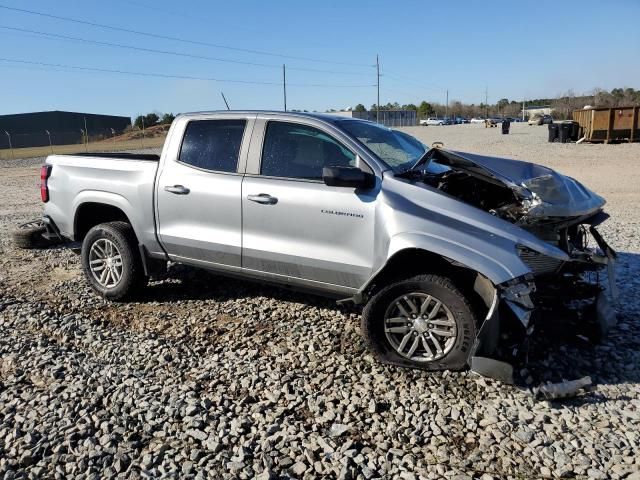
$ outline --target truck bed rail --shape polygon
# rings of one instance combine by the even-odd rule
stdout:
[[[97,152],[93,152],[89,153],[78,153],[74,154],[60,155],[61,156],[88,157],[108,158],[113,159],[136,160],[149,161],[153,161],[158,162],[160,159],[160,155],[152,154],[123,153],[115,152],[107,152],[103,153]]]

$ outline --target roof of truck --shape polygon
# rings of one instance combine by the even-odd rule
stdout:
[[[330,113],[306,112],[283,111],[273,110],[215,110],[213,111],[209,111],[189,112],[178,115],[181,116],[196,116],[212,114],[258,114],[279,115],[296,116],[306,118],[314,118],[334,123],[338,121],[346,121],[350,120],[359,121],[364,121],[368,122],[368,120],[361,119],[337,115],[333,115]]]

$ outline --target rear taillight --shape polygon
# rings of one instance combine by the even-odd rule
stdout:
[[[48,179],[51,173],[52,167],[51,165],[43,165],[41,168],[40,177],[41,181],[40,186],[41,200],[44,202],[48,202],[49,200]]]

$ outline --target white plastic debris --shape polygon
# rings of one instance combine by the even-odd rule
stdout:
[[[577,395],[585,388],[592,385],[592,381],[589,375],[578,379],[569,381],[565,381],[557,383],[550,383],[544,384],[536,388],[533,392],[535,397],[539,398],[543,398],[547,400],[572,397]]]

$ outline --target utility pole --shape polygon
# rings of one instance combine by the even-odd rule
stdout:
[[[227,108],[227,110],[230,110],[230,108],[225,96],[224,95],[224,94],[221,90],[221,94],[225,104]]]
[[[283,65],[283,86],[284,106],[284,110],[286,113],[287,109],[287,104],[286,85],[286,67],[284,63]]]
[[[525,101],[523,98],[522,107],[522,121],[526,120],[525,119]]]
[[[145,129],[144,121],[144,117],[143,115],[141,119],[142,123],[142,131],[141,144],[143,149],[144,149],[144,145]]]
[[[485,87],[485,118],[488,118],[488,87]]]
[[[448,88],[446,91],[446,99],[445,114],[445,118],[448,118]]]
[[[377,83],[377,93],[376,114],[376,122],[379,123],[380,98],[380,79],[379,60],[379,56],[377,53],[376,57],[376,61]]]

